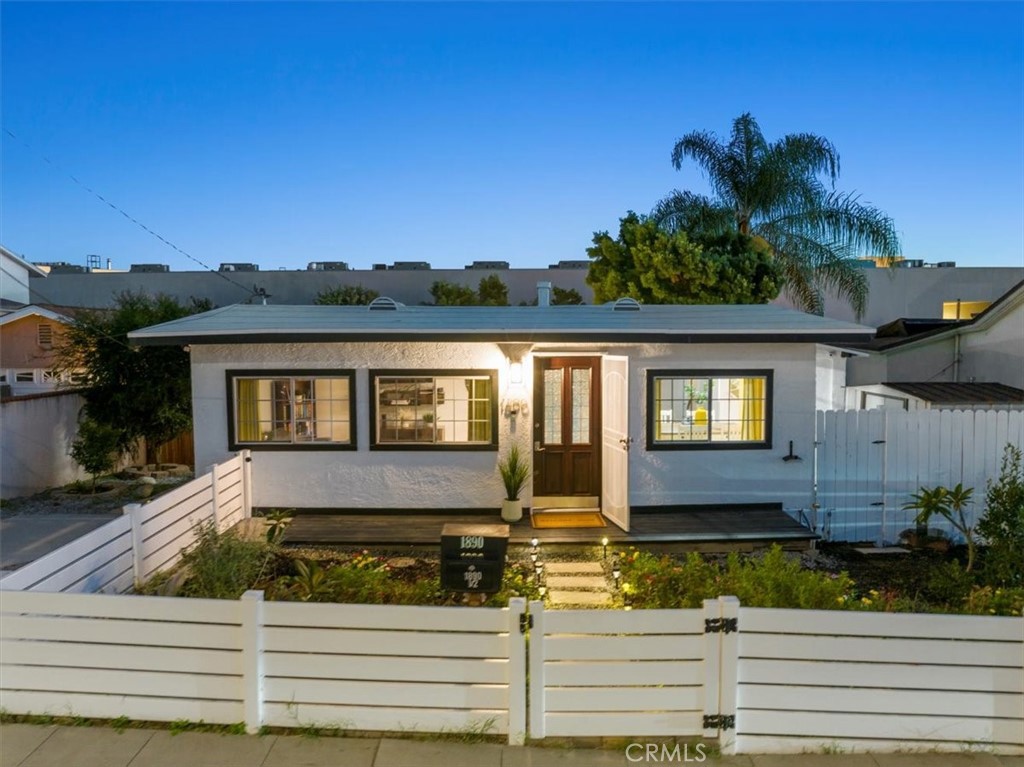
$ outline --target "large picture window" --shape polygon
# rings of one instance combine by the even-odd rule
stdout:
[[[277,449],[295,447],[311,449],[350,449],[355,447],[353,380],[352,372],[318,371],[228,371],[230,448]]]
[[[771,447],[771,417],[772,371],[649,371],[648,376],[648,448],[754,448]]]
[[[497,415],[496,399],[497,385],[497,371],[373,371],[371,375],[371,411],[373,448],[417,448],[496,449]]]

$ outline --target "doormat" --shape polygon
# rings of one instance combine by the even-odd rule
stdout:
[[[605,526],[605,521],[601,513],[597,511],[569,511],[559,510],[557,511],[540,511],[531,513],[531,522],[533,527],[539,529],[570,528],[599,528]]]

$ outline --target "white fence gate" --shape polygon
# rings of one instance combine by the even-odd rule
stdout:
[[[931,410],[906,411],[885,409],[864,411],[818,411],[816,429],[816,498],[815,531],[830,540],[896,542],[902,530],[913,527],[915,513],[901,508],[920,487],[954,486],[958,483],[974,488],[972,515],[983,513],[986,481],[997,479],[1005,445],[1011,444],[1024,449],[1024,411],[965,411]],[[929,526],[942,527],[944,522],[934,517]]]

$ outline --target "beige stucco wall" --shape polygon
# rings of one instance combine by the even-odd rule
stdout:
[[[814,344],[601,345],[535,346],[533,353],[576,353],[628,355],[630,362],[629,432],[634,441],[629,456],[630,503],[634,505],[782,502],[789,507],[806,507],[810,502],[814,421],[816,352]],[[197,470],[229,456],[225,372],[230,369],[356,369],[357,451],[253,451],[253,485],[256,506],[293,508],[498,508],[502,495],[496,460],[515,438],[529,454],[532,421],[521,417],[515,422],[499,415],[499,451],[371,451],[368,414],[369,370],[381,368],[455,368],[498,369],[500,402],[508,395],[508,362],[495,343],[380,343],[370,344],[192,345],[193,387]],[[659,368],[696,370],[765,369],[774,371],[773,448],[754,450],[646,450],[646,371]],[[523,394],[531,393],[531,357],[525,358]],[[790,439],[802,461],[783,462]]]

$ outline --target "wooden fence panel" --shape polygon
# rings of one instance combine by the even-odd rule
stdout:
[[[820,411],[817,418],[817,504],[827,539],[895,543],[901,531],[913,526],[914,512],[901,508],[920,487],[951,486],[961,483],[976,490],[968,513],[975,520],[983,511],[986,482],[997,479],[1004,448],[1008,443],[1024,449],[1024,411],[877,410],[873,411]],[[928,524],[954,536],[955,531],[943,520],[935,518]]]

